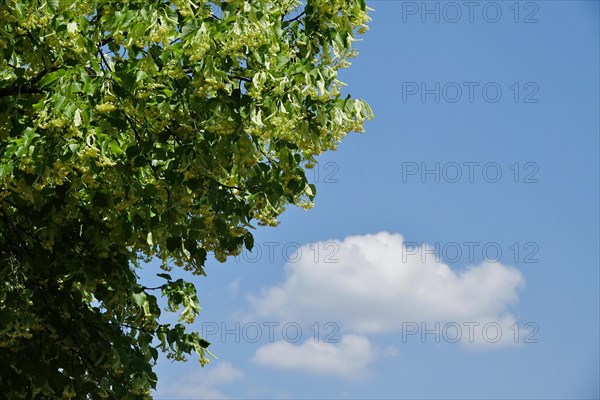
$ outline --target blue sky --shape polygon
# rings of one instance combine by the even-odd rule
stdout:
[[[360,55],[341,76],[352,96],[366,99],[376,114],[363,135],[350,134],[335,152],[324,154],[313,178],[319,188],[314,210],[288,209],[277,228],[260,228],[254,233],[258,251],[224,263],[209,261],[206,278],[195,277],[203,310],[194,327],[204,332],[217,359],[202,370],[196,361],[175,364],[163,359],[157,368],[160,381],[156,398],[599,398],[599,387],[599,131],[599,3],[595,1],[473,2],[472,16],[464,2],[432,2],[370,1],[373,21],[359,46]]]

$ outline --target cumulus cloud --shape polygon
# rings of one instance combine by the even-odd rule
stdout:
[[[231,281],[227,286],[230,296],[231,299],[235,299],[238,295],[240,286],[241,278],[239,277]]]
[[[258,348],[252,360],[261,365],[274,368],[302,371],[316,375],[325,375],[356,379],[365,376],[367,372],[367,366],[376,359],[378,351],[366,337],[355,335],[344,335],[338,343],[325,343],[308,340],[301,344],[297,345],[284,341],[280,341],[268,344]]]
[[[399,356],[399,350],[394,346],[388,346],[383,350],[382,354],[384,358],[395,358]]]
[[[160,387],[155,397],[158,399],[163,398],[192,399],[227,399],[228,397],[221,392],[219,386],[226,385],[238,381],[244,377],[243,371],[233,366],[227,362],[217,362],[216,365],[212,363],[202,369],[198,369],[164,385],[164,387]]]
[[[418,251],[408,250],[401,235],[383,232],[377,234],[348,237],[344,240],[326,242],[337,251],[327,258],[318,259],[308,246],[303,246],[298,253],[297,261],[286,264],[284,281],[280,284],[263,290],[259,295],[250,297],[254,315],[260,317],[274,317],[291,321],[305,321],[326,320],[340,322],[347,331],[363,334],[390,332],[401,332],[408,322],[478,322],[482,325],[487,322],[496,322],[507,329],[515,321],[508,308],[518,301],[518,290],[524,286],[524,277],[516,268],[495,262],[485,262],[456,272],[438,258],[431,255],[433,249],[425,244]],[[504,331],[504,339],[510,336]]]

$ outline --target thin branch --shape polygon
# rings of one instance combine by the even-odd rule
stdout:
[[[238,80],[243,81],[247,82],[252,83],[252,79],[244,77],[236,76],[234,75],[229,77],[232,79],[240,79]]]
[[[168,284],[163,284],[163,285],[156,287],[151,287],[141,286],[142,290],[146,291],[147,290],[155,290],[162,289]]]
[[[61,68],[58,66],[54,66],[52,67],[41,71],[35,75],[28,81],[22,85],[15,85],[4,88],[0,88],[0,97],[5,97],[24,94],[28,94],[43,93],[42,89],[35,87],[35,84],[39,82],[46,74],[59,70]]]
[[[279,163],[275,160],[270,157],[264,152],[262,148],[259,147],[258,149],[267,160],[271,163],[279,167]]]
[[[239,191],[243,191],[245,190],[241,188],[236,186],[232,186],[226,185],[222,183],[217,179],[216,178],[212,178],[217,184],[225,188],[230,189],[235,189]]]
[[[305,11],[302,11],[299,15],[289,20],[283,21],[285,23],[291,23],[298,20],[304,16],[305,15]]]
[[[100,48],[106,45],[114,40],[112,36],[108,36],[108,37],[102,39],[96,46]]]
[[[111,72],[112,72],[112,70],[106,59],[102,50],[101,51],[101,47],[98,47],[98,53],[100,54],[101,58],[107,69]]]
[[[141,144],[141,139],[139,135],[138,131],[135,126],[134,122],[130,116],[125,113],[122,114],[125,116],[129,123],[131,127],[134,132],[135,137],[138,144]]]

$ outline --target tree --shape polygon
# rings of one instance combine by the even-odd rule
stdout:
[[[287,204],[310,208],[317,189],[304,176],[321,152],[334,148],[348,132],[362,131],[364,121],[373,115],[365,102],[341,96],[338,70],[349,65],[354,37],[365,30],[368,19],[365,0],[341,0],[123,1],[64,0],[30,1],[4,0],[0,5],[0,191],[0,387],[7,398],[148,398],[158,379],[153,371],[160,350],[176,361],[196,352],[204,366],[208,343],[186,327],[200,311],[194,284],[168,275],[172,264],[202,276],[207,253],[221,261],[253,245],[252,221],[273,226]],[[154,289],[143,286],[136,273],[142,262],[160,258],[163,271],[156,272],[165,283]],[[157,296],[165,296],[169,310],[180,312],[180,323],[172,325],[161,322]]]

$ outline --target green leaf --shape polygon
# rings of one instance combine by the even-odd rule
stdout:
[[[136,74],[136,80],[135,78],[136,83],[138,83],[142,81],[147,77],[147,73],[146,72],[142,70],[138,70]]]
[[[153,347],[149,347],[149,350],[152,357],[155,362],[158,358],[158,351],[157,349]]]
[[[284,55],[281,55],[277,57],[277,64],[276,64],[278,68],[281,68],[286,65],[289,62],[290,58]]]
[[[178,249],[181,249],[182,241],[183,240],[179,237],[170,237],[166,239],[167,250],[171,252],[172,252]]]
[[[254,245],[254,238],[252,234],[249,233],[244,236],[244,242],[246,249],[250,251],[253,249]]]
[[[59,79],[66,75],[66,71],[62,69],[59,69],[59,70],[45,74],[38,82],[39,87],[45,87],[50,86]]]
[[[60,2],[58,1],[60,0],[48,0],[48,4],[53,11],[57,11],[59,7]]]
[[[192,35],[196,32],[198,28],[194,20],[191,20],[186,22],[183,26],[181,31],[182,35],[182,38],[186,39],[187,38]]]
[[[154,244],[153,240],[153,236],[152,232],[148,232],[146,241],[149,246],[153,246]]]
[[[112,140],[109,144],[110,148],[114,155],[118,156],[122,154],[123,152],[118,142],[114,140]]]
[[[173,280],[172,279],[172,278],[169,274],[163,273],[157,273],[159,274],[155,274],[159,277],[161,277],[169,281]]]
[[[313,184],[308,184],[307,187],[307,194],[312,201],[315,197],[317,192],[316,186]]]
[[[139,307],[143,307],[146,302],[147,302],[147,298],[146,293],[142,292],[138,292],[140,293],[132,293],[131,295],[133,299],[135,304]]]
[[[131,146],[126,149],[126,154],[128,158],[132,159],[134,158],[141,153],[141,149],[138,146],[134,145],[135,146]]]
[[[205,263],[207,258],[207,254],[206,250],[202,248],[197,248],[193,255],[196,262],[198,266],[204,266]]]

